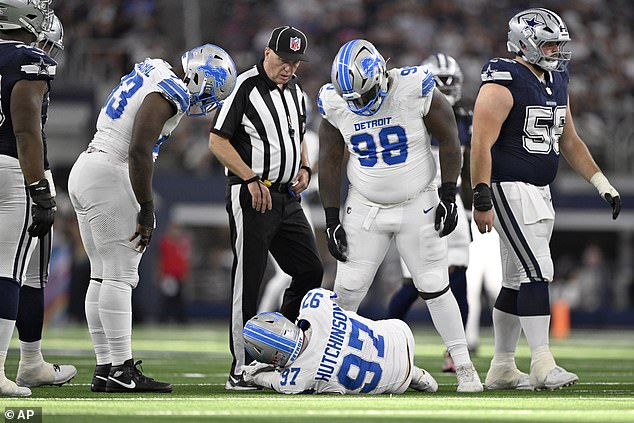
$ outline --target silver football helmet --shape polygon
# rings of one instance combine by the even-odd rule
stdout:
[[[337,93],[346,101],[349,109],[356,114],[367,116],[375,114],[380,108],[384,98],[387,94],[388,84],[388,78],[385,60],[372,44],[365,40],[352,40],[342,46],[334,59],[331,71],[331,80]]]
[[[221,48],[212,44],[205,44],[184,53],[181,58],[184,75],[184,81],[190,93],[190,106],[187,112],[187,116],[198,116],[205,115],[217,107],[221,106],[223,100],[229,96],[236,85],[237,71],[232,58]]]
[[[565,48],[570,39],[567,26],[557,14],[547,9],[541,8],[531,8],[514,15],[509,22],[509,26],[507,48],[509,52],[517,54],[528,62],[537,66],[546,71],[563,71],[571,57],[571,52]],[[548,55],[544,54],[542,48],[545,43],[555,42],[558,46],[558,52]]]
[[[456,104],[461,98],[462,93],[463,75],[460,67],[457,62],[453,57],[442,53],[438,53],[426,58],[421,64],[427,66],[429,70],[433,73],[437,88],[443,93],[452,106]]]
[[[271,364],[277,366],[283,367],[293,362],[300,353],[303,342],[303,337],[302,330],[281,314],[277,312],[264,312],[258,314],[249,320],[245,325],[243,331],[243,336],[245,343],[245,347],[250,356],[258,362]]]
[[[0,30],[13,30],[22,28],[27,30],[38,37],[41,32],[50,30],[52,25],[53,15],[53,11],[50,6],[51,0],[0,0]]]
[[[63,40],[64,32],[62,23],[56,15],[53,15],[52,24],[50,30],[41,32],[37,39],[36,44],[39,48],[45,51],[50,56],[54,58],[62,51],[64,50]]]

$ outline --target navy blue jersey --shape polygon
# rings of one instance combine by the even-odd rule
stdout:
[[[559,139],[564,129],[568,100],[568,72],[548,72],[544,74],[545,82],[540,81],[530,69],[515,60],[497,58],[491,60],[483,67],[481,76],[482,84],[493,83],[502,85],[509,89],[513,97],[513,106],[503,124],[498,138],[492,148],[492,182],[517,181],[542,186],[550,184],[556,176],[559,159]]]
[[[11,120],[10,103],[13,88],[19,80],[40,80],[49,81],[54,78],[56,70],[56,62],[43,51],[16,41],[0,40],[0,144],[0,154],[18,158],[16,141]],[[49,99],[48,92],[42,100],[42,109],[41,114],[43,127],[46,121]],[[46,142],[44,141],[45,168],[48,168],[48,162],[46,158]]]
[[[454,106],[453,108],[458,130],[459,139],[461,147],[463,151],[465,147],[470,145],[471,141],[472,130],[473,112],[465,107],[459,106]],[[438,140],[432,136],[431,142],[432,146],[438,146]]]

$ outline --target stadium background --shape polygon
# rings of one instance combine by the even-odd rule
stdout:
[[[559,177],[552,188],[558,216],[552,243],[556,274],[552,298],[565,298],[571,304],[573,326],[601,327],[634,325],[634,214],[629,206],[634,202],[634,69],[633,35],[634,3],[624,0],[604,3],[598,0],[525,2],[504,0],[435,0],[431,1],[329,0],[226,1],[210,0],[54,0],[54,8],[65,26],[65,49],[54,85],[47,129],[49,154],[58,188],[59,215],[56,219],[54,253],[47,297],[47,324],[83,323],[83,298],[88,278],[88,264],[81,245],[72,209],[65,195],[67,175],[75,159],[92,138],[97,114],[110,91],[137,60],[160,56],[176,66],[183,51],[206,42],[218,44],[231,54],[240,73],[258,61],[272,28],[289,23],[307,32],[311,62],[300,66],[298,73],[313,103],[320,86],[329,80],[331,62],[340,45],[353,38],[366,38],[374,43],[392,67],[417,64],[437,50],[453,55],[461,64],[465,77],[463,96],[471,104],[478,90],[480,67],[491,57],[508,55],[505,48],[507,20],[520,9],[538,5],[558,11],[570,28],[572,50],[570,96],[577,129],[602,168],[623,196],[624,210],[617,221],[610,220],[610,212],[591,186],[574,174],[562,159]],[[141,282],[134,295],[135,319],[154,322],[161,314],[157,278],[159,240],[170,223],[182,225],[191,240],[191,270],[185,290],[186,309],[190,319],[223,319],[228,315],[231,256],[224,202],[225,179],[222,167],[207,152],[208,119],[185,119],[163,148],[155,167],[154,187],[158,205],[156,235],[141,264]],[[391,250],[361,311],[372,318],[384,316],[387,297],[401,284],[396,252]],[[318,201],[308,199],[307,203],[314,211],[317,237],[326,267],[324,286],[332,286],[335,263],[327,251],[322,231],[323,217]],[[412,320],[429,321],[421,301],[410,314]],[[314,112],[310,124],[316,128],[319,118]],[[484,306],[482,318],[486,324],[489,314]]]

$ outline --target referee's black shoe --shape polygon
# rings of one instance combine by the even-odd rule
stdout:
[[[111,367],[111,363],[107,364],[101,365],[96,365],[93,375],[91,385],[91,392],[106,392],[106,386]]]
[[[114,366],[111,368],[106,386],[106,392],[160,392],[167,393],[172,392],[172,385],[168,383],[160,382],[144,375],[139,368],[141,361],[134,362],[133,359],[129,359],[119,366]]]

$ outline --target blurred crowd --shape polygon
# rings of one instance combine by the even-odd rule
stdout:
[[[56,0],[56,9],[65,26],[66,62],[69,66],[62,66],[60,79],[75,84],[104,84],[109,87],[128,71],[132,63],[150,56],[161,57],[175,64],[182,51],[204,42],[212,42],[225,48],[233,57],[240,72],[259,61],[272,28],[285,24],[294,25],[308,33],[310,61],[298,70],[306,91],[314,101],[321,85],[329,81],[331,63],[340,46],[352,38],[366,38],[374,43],[392,67],[418,64],[430,54],[441,51],[457,57],[465,75],[463,94],[467,102],[474,99],[478,89],[481,66],[491,57],[506,56],[506,35],[508,19],[522,8],[535,7],[535,2],[508,0],[301,0],[234,0],[230,2],[219,0],[96,0],[89,2],[78,0]],[[571,104],[578,128],[603,168],[624,172],[634,171],[634,150],[628,146],[634,132],[629,118],[634,110],[634,37],[631,24],[634,20],[634,3],[628,0],[616,0],[606,3],[599,0],[580,0],[573,3],[561,0],[544,0],[538,5],[558,12],[569,27],[573,56],[569,67],[572,77],[570,86]]]

